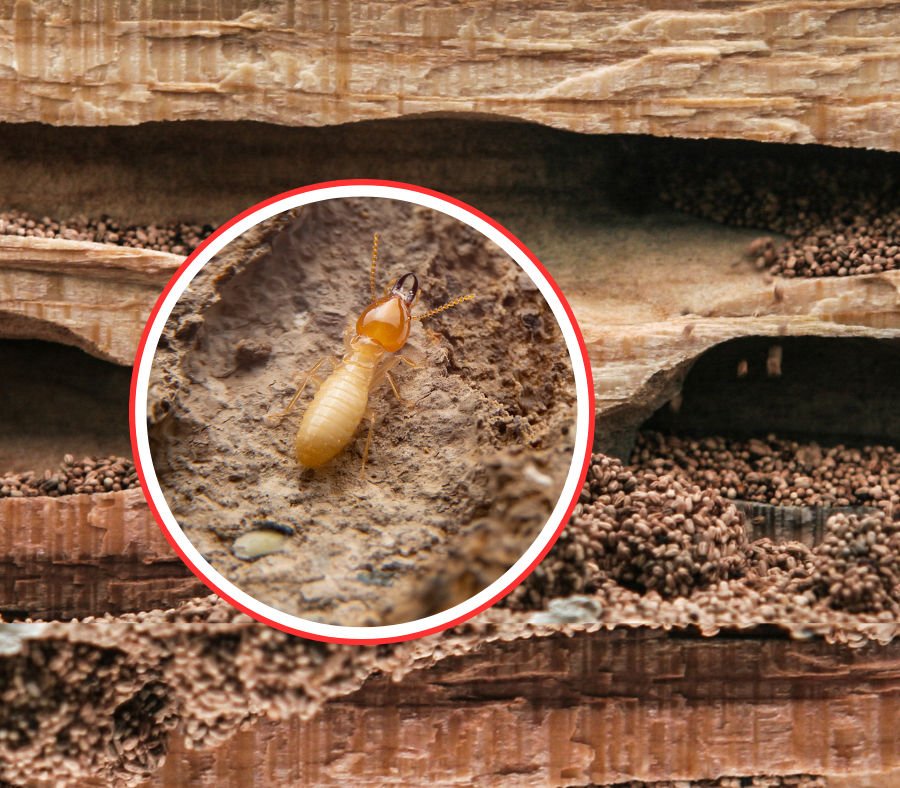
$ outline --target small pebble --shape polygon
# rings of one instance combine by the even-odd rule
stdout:
[[[241,560],[252,561],[264,556],[278,552],[289,538],[286,534],[272,530],[255,530],[244,534],[237,538],[232,545],[232,553]]]

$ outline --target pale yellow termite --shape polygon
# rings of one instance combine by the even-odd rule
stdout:
[[[375,420],[374,413],[368,405],[369,394],[387,379],[399,400],[408,405],[413,404],[402,399],[389,370],[400,361],[414,367],[420,366],[398,353],[408,339],[412,320],[421,320],[472,298],[474,293],[455,300],[425,314],[413,316],[411,310],[419,295],[418,278],[409,272],[387,286],[383,298],[376,298],[374,285],[378,234],[374,238],[370,278],[372,302],[360,315],[353,331],[352,324],[345,332],[345,353],[342,361],[330,355],[317,362],[306,376],[282,415],[287,415],[292,410],[309,381],[319,387],[304,414],[298,429],[295,446],[298,461],[306,467],[317,468],[330,461],[350,442],[363,419],[371,421],[362,463],[363,478]],[[315,374],[327,361],[333,365],[333,373],[324,380]],[[385,359],[387,353],[399,354]]]

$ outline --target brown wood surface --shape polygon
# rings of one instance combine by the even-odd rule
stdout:
[[[0,336],[7,337],[51,340],[77,346],[98,357],[127,365],[133,362],[142,330],[159,295],[184,258],[161,252],[85,242],[0,235]]]
[[[215,750],[188,750],[175,734],[166,763],[146,788],[213,787],[377,785],[408,786],[547,786],[602,785],[630,780],[681,780],[762,774],[823,774],[843,788],[890,785],[900,774],[900,644],[855,649],[814,641],[756,638],[678,639],[659,632],[619,630],[485,643],[463,656],[440,659],[393,682],[390,676],[372,676],[358,692],[327,704],[313,719],[257,720]]]
[[[0,499],[0,614],[8,618],[68,619],[173,607],[183,600],[208,593],[207,589],[188,569],[172,550],[153,518],[140,488],[121,492],[50,497]]]

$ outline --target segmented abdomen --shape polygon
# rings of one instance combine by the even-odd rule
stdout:
[[[322,384],[308,407],[300,423],[296,439],[296,454],[299,462],[306,467],[319,467],[333,458],[349,443],[362,419],[367,405],[368,391],[374,372],[374,367],[345,360],[338,367]]]

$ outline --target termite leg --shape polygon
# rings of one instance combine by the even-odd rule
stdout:
[[[334,369],[338,366],[340,362],[332,356],[326,356],[318,361],[304,378],[303,382],[294,395],[285,410],[281,415],[281,418],[289,414],[294,407],[309,381],[313,380],[321,385],[322,380],[314,374],[327,362],[331,363]]]
[[[400,356],[394,356],[382,362],[376,370],[369,387],[369,392],[371,392],[378,388],[383,382],[389,371],[397,364],[400,359]]]
[[[389,374],[391,369],[399,362],[401,361],[414,368],[418,368],[425,365],[425,363],[417,363],[412,361],[404,356],[398,354],[383,362],[376,371],[369,388],[370,392],[376,389],[387,378],[397,398],[401,403],[412,407],[415,403],[404,399],[400,394],[393,377]]]
[[[423,329],[425,330],[426,334],[433,344],[437,344],[439,342],[443,339],[443,335],[439,333],[434,331],[427,325],[423,323]]]
[[[413,402],[403,399],[400,394],[397,387],[395,382],[389,372],[385,371],[384,373],[388,380],[396,396],[400,403],[409,406],[416,405]]]
[[[375,416],[374,411],[369,407],[366,408],[362,417],[370,421],[370,427],[362,459],[361,476],[362,480],[366,480],[365,471],[366,462],[370,447],[375,424]]]
[[[376,370],[369,387],[369,392],[374,391],[377,387],[381,385],[385,378],[387,372],[395,366],[399,359],[399,356],[394,356],[381,363],[379,367]]]

